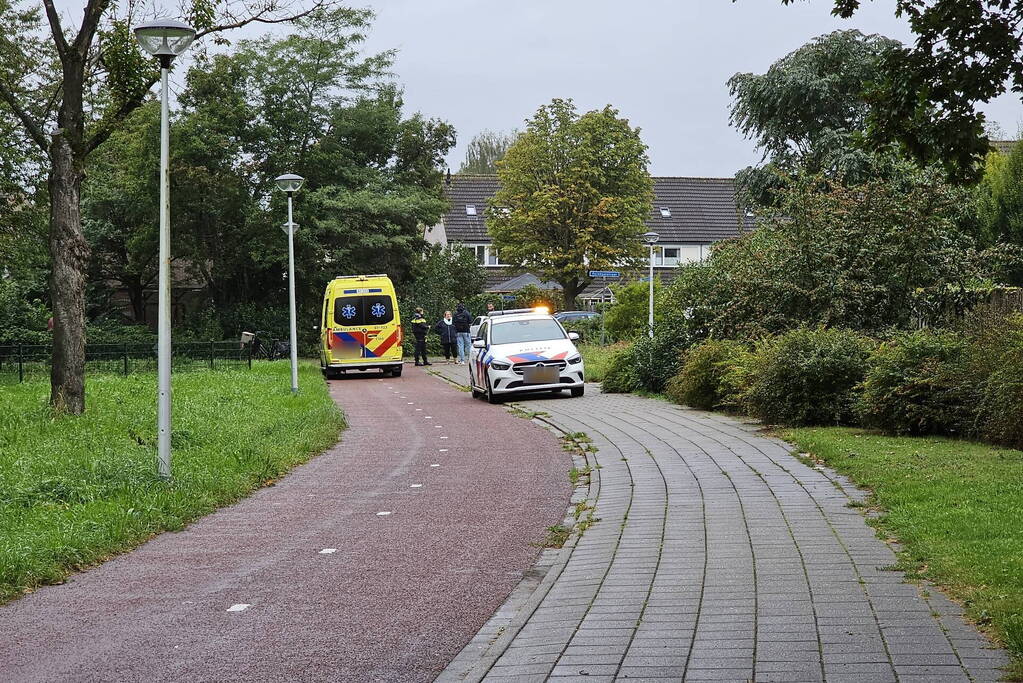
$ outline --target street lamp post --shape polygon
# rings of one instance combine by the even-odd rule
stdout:
[[[169,19],[158,19],[137,25],[134,29],[135,36],[142,48],[159,59],[161,70],[161,138],[158,314],[158,468],[161,478],[171,477],[171,323],[170,232],[169,161],[169,111],[168,74],[173,59],[184,51],[195,38],[196,30],[182,22]]]
[[[276,178],[275,181],[279,189],[287,193],[288,201],[288,223],[283,227],[288,237],[289,263],[289,276],[290,338],[291,388],[293,394],[298,394],[297,353],[296,304],[295,285],[294,248],[294,232],[297,226],[293,221],[293,195],[303,184],[304,178],[294,174],[285,174]]]
[[[654,271],[654,246],[659,239],[659,234],[651,231],[644,233],[643,238],[644,242],[649,246],[649,298],[648,321],[648,334],[651,339],[654,335],[654,281],[653,277]]]

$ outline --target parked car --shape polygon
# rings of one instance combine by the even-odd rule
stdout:
[[[491,403],[499,402],[501,396],[521,392],[543,391],[560,392],[567,388],[575,398],[584,394],[584,367],[582,358],[574,343],[579,335],[567,331],[552,315],[528,309],[492,313],[485,318],[472,347],[469,368],[469,378],[473,397],[483,396]]]
[[[554,314],[553,317],[563,323],[570,321],[577,321],[594,319],[599,317],[600,313],[592,311],[560,311]]]

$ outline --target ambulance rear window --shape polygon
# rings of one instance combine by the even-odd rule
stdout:
[[[337,325],[344,326],[363,326],[382,325],[390,322],[394,319],[393,302],[389,296],[371,295],[357,296],[340,297],[335,300],[334,309],[334,320]]]

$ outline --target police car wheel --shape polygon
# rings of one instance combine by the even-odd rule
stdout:
[[[500,403],[499,397],[494,394],[489,377],[489,375],[486,380],[486,400],[491,404],[496,404]]]

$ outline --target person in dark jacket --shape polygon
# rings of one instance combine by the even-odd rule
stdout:
[[[451,363],[455,353],[455,347],[457,339],[456,333],[456,329],[454,325],[451,311],[445,311],[443,317],[436,325],[434,329],[440,337],[444,355],[446,362]]]
[[[458,364],[464,364],[469,359],[471,345],[470,332],[470,328],[472,321],[472,316],[462,303],[458,303],[456,307],[456,311],[453,317],[453,323],[456,333],[456,341],[458,356]]]
[[[417,307],[411,320],[412,330],[415,340],[414,344],[415,362],[415,366],[428,366],[432,364],[427,361],[426,348],[426,338],[429,331],[429,326],[424,316],[423,308]]]

